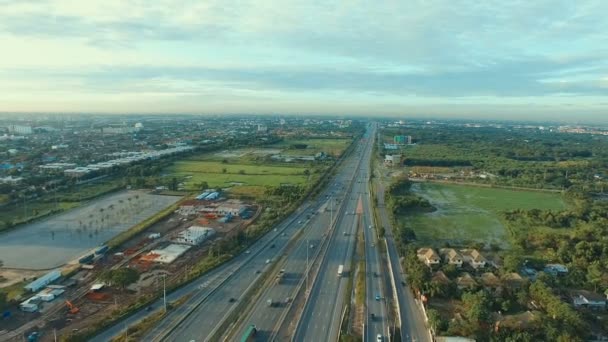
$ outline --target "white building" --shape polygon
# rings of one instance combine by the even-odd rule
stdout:
[[[385,159],[384,161],[385,165],[390,166],[397,166],[401,165],[401,155],[397,154],[398,155],[385,155]]]
[[[10,125],[9,127],[9,131],[14,134],[31,134],[34,132],[33,131],[31,126],[19,125]]]
[[[208,239],[215,234],[215,230],[212,228],[197,226],[192,226],[180,232],[179,232],[177,236],[174,240],[175,242],[190,245],[198,245]]]

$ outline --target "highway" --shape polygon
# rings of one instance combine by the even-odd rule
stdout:
[[[392,227],[385,205],[384,200],[385,193],[383,184],[380,180],[381,177],[374,178],[377,191],[377,204],[380,224],[385,227],[385,238],[387,245],[387,253],[389,261],[393,270],[394,280],[396,287],[397,300],[400,309],[401,325],[401,341],[431,342],[431,338],[420,306],[415,299],[409,286],[405,285],[407,280],[406,276],[403,272],[394,240],[394,227]]]
[[[294,336],[294,341],[334,341],[338,338],[341,320],[346,303],[344,302],[348,279],[354,275],[353,268],[351,262],[354,249],[359,215],[355,215],[360,194],[364,193],[367,181],[361,181],[369,169],[370,154],[373,140],[369,131],[366,135],[367,140],[360,155],[360,163],[356,171],[357,173],[356,180],[353,184],[342,215],[337,218],[336,228],[330,238],[328,250],[323,261],[297,326]],[[344,274],[341,278],[337,274],[339,265],[344,265]]]
[[[258,282],[264,273],[271,270],[274,263],[279,262],[284,262],[284,255],[297,254],[302,260],[306,250],[305,244],[301,242],[307,238],[313,241],[309,244],[319,244],[329,224],[329,213],[318,214],[319,210],[327,205],[330,194],[340,198],[344,186],[352,177],[356,159],[347,156],[340,167],[337,175],[325,190],[310,206],[303,210],[297,218],[279,228],[274,236],[256,253],[252,250],[252,257],[238,267],[232,270],[226,278],[213,290],[206,294],[201,290],[201,298],[195,301],[197,305],[189,304],[183,313],[171,314],[153,329],[143,340],[150,341],[204,341],[222,335],[223,331],[218,331],[222,323],[227,320],[238,307],[242,300],[250,296],[253,290],[262,285]],[[305,232],[297,237],[299,242],[293,243],[290,251],[285,250],[288,243],[301,229]],[[287,277],[293,277],[295,282],[300,275],[296,272],[288,272]],[[310,215],[310,222],[304,219]]]
[[[187,295],[191,296],[187,303],[172,311],[148,333],[144,340],[150,341],[171,340],[192,340],[201,341],[210,335],[228,313],[235,308],[239,300],[282,254],[290,239],[299,231],[308,227],[327,227],[328,223],[327,215],[312,215],[328,202],[329,197],[332,193],[338,198],[343,186],[351,179],[356,158],[347,156],[342,162],[334,179],[326,189],[315,200],[306,202],[272,231],[262,237],[251,246],[249,250],[185,286],[167,295],[167,301],[172,301]],[[162,297],[152,305],[153,311],[143,309],[102,332],[90,341],[109,341],[114,337],[125,334],[130,326],[139,322],[149,315],[163,309]],[[229,298],[234,298],[235,302],[230,302]],[[306,217],[311,216],[312,223]]]

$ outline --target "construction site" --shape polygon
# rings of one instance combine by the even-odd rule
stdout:
[[[259,214],[261,210],[257,205],[223,197],[221,191],[209,190],[191,199],[182,199],[167,216],[138,233],[117,247],[111,248],[107,245],[102,245],[84,254],[74,262],[47,272],[24,286],[25,291],[11,309],[5,313],[5,319],[0,322],[0,340],[25,338],[36,341],[53,341],[53,331],[62,336],[69,336],[86,327],[119,314],[137,302],[144,302],[162,293],[163,286],[170,287],[187,280],[192,267],[212,253],[213,246],[223,239],[232,237],[244,230]],[[133,281],[123,282],[126,274],[135,274]],[[72,224],[79,226],[78,220]]]

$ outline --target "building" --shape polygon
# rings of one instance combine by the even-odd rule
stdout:
[[[396,144],[394,144],[384,143],[384,148],[387,150],[398,150],[399,148],[400,147]]]
[[[412,144],[412,137],[410,136],[401,135],[397,135],[393,137],[393,143],[399,145]]]
[[[440,248],[440,253],[443,258],[444,262],[446,262],[449,264],[454,265],[459,268],[462,267],[463,261],[463,259],[461,255],[455,249],[451,248],[442,248],[441,250]]]
[[[400,166],[401,164],[401,155],[397,154],[398,155],[385,155],[385,159],[384,161],[385,165],[390,166]]]
[[[418,259],[425,263],[427,266],[431,266],[438,265],[440,262],[440,258],[438,254],[431,248],[420,248],[417,252]]]
[[[462,290],[463,289],[473,289],[477,287],[477,283],[473,277],[468,273],[464,272],[461,277],[457,277],[456,284],[458,288],[458,289]]]
[[[188,228],[178,233],[178,234],[174,240],[175,242],[190,245],[198,245],[208,239],[215,234],[215,230],[212,228],[197,226],[192,226]]]
[[[61,272],[58,270],[54,270],[44,275],[39,278],[28,284],[24,287],[27,291],[35,292],[43,288],[61,277]]]
[[[512,272],[511,273],[507,273],[503,275],[503,282],[505,286],[506,287],[512,289],[520,289],[524,286],[525,282],[526,282],[524,278],[519,275],[518,273]]]
[[[222,215],[227,215],[229,214],[235,217],[240,215],[248,209],[245,205],[237,203],[230,203],[226,202],[219,205],[216,210],[217,214]]]
[[[6,177],[0,177],[0,184],[7,184],[16,185],[22,182],[24,178],[20,177],[16,177],[8,176]]]
[[[21,125],[9,125],[8,128],[9,128],[9,132],[15,134],[32,134],[33,132],[33,130],[31,126]]]
[[[481,275],[480,280],[481,284],[487,289],[492,290],[496,290],[501,287],[501,281],[497,276],[490,272],[486,272]]]
[[[575,308],[585,308],[597,310],[606,310],[606,297],[600,294],[589,291],[583,290],[572,291],[572,303]]]
[[[464,262],[469,264],[472,268],[476,269],[485,267],[487,262],[486,258],[480,253],[475,249],[462,249],[460,251]]]
[[[450,279],[446,276],[444,272],[440,271],[436,271],[431,278],[431,282],[434,282],[440,284],[447,285],[450,283]]]

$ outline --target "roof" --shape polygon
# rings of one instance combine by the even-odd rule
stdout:
[[[458,286],[469,287],[477,285],[477,283],[472,277],[469,273],[465,272],[461,276],[457,278],[456,282]]]
[[[438,271],[434,273],[431,279],[431,281],[444,284],[448,284],[450,281],[450,279],[446,276],[444,272],[440,271]]]
[[[606,301],[606,296],[593,292],[585,290],[575,290],[571,292],[573,297],[582,297],[590,301]]]
[[[439,257],[435,251],[431,248],[420,248],[417,253],[420,258],[421,256],[427,259],[428,260],[435,259],[439,259]]]
[[[500,286],[501,282],[499,278],[491,272],[486,272],[481,275],[480,280],[481,278],[481,282],[484,286],[495,287]]]
[[[455,249],[451,248],[441,248],[440,251],[441,255],[448,258],[451,261],[456,259],[462,261],[462,257]]]

